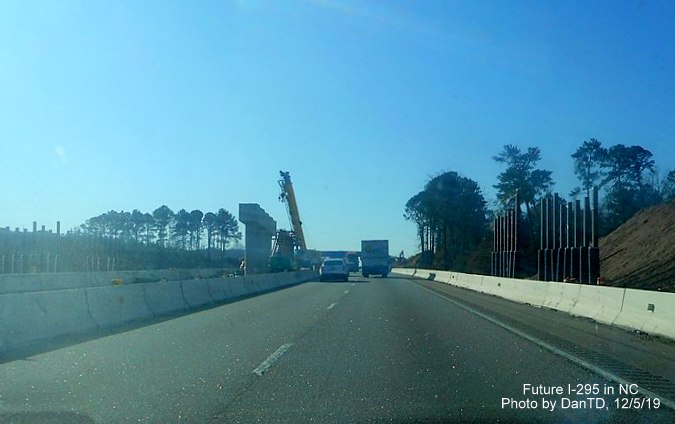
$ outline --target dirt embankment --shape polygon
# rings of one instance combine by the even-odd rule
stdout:
[[[611,233],[600,239],[601,269],[601,275],[605,277],[607,285],[637,288],[675,292],[675,200],[669,203],[658,205],[641,211]]]

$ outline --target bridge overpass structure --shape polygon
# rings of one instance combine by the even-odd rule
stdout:
[[[276,232],[276,222],[259,204],[253,203],[241,203],[239,206],[239,219],[245,226],[245,248],[246,274],[267,273],[272,246],[272,240]]]
[[[616,305],[614,291],[594,292],[596,309],[586,301],[586,286],[539,282],[547,287],[525,290],[525,281],[420,269],[397,269],[390,278],[364,278],[353,273],[348,283],[321,283],[312,275],[265,274],[224,278],[216,274],[159,276],[160,281],[149,282],[141,277],[105,275],[89,286],[85,276],[62,278],[59,288],[51,291],[48,282],[20,285],[0,280],[0,319],[0,423],[54,422],[362,422],[373,421],[420,422],[675,422],[675,341],[666,335],[674,323],[668,320],[672,297],[642,293],[643,299],[624,289],[613,325],[606,323]],[[22,318],[36,333],[73,324],[74,330],[15,346],[6,323],[20,324]],[[124,321],[124,317],[148,309],[152,315]],[[90,331],[74,331],[90,320],[98,325]],[[23,302],[31,306],[22,317],[16,308]],[[81,316],[73,315],[78,302],[86,302]],[[51,324],[29,317],[46,313]],[[595,318],[573,312],[595,309]],[[107,318],[122,319],[106,326]],[[170,313],[172,301],[181,307]],[[641,324],[641,331],[625,329]]]

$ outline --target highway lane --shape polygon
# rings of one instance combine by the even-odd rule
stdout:
[[[502,398],[524,400],[523,385],[565,386],[581,383],[615,387],[616,383],[577,365],[456,304],[458,297],[445,297],[409,280],[352,277],[351,283],[309,283],[192,314],[18,360],[0,364],[0,422],[420,422],[453,422],[474,420],[596,422],[674,422],[675,416],[669,409],[636,412],[618,411],[611,404],[609,410],[560,410],[560,396],[548,397],[559,402],[553,413],[542,409],[502,409]],[[558,314],[537,309],[531,316],[541,320],[540,314]],[[465,305],[474,306],[481,300],[465,299]],[[490,298],[483,301],[494,309]]]

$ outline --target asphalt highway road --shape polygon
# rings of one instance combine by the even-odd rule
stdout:
[[[161,322],[157,322],[37,354],[0,362],[0,423],[115,423],[138,422],[163,423],[307,422],[328,423],[377,422],[675,422],[675,412],[665,404],[673,399],[674,349],[672,342],[640,336],[547,310],[537,309],[433,282],[395,278],[364,278],[353,275],[349,283],[308,283]],[[618,377],[625,383],[638,384],[643,393],[620,395]],[[663,399],[659,409],[645,392]],[[565,393],[534,394],[535,390],[561,390]],[[587,398],[601,398],[605,406],[598,409],[599,401]]]

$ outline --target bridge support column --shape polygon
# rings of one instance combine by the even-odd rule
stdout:
[[[250,203],[245,203],[239,204],[239,221],[246,225],[245,232],[245,248],[246,274],[264,273],[268,271],[269,258],[271,254],[272,243],[272,239],[276,232],[276,223],[258,204]]]

